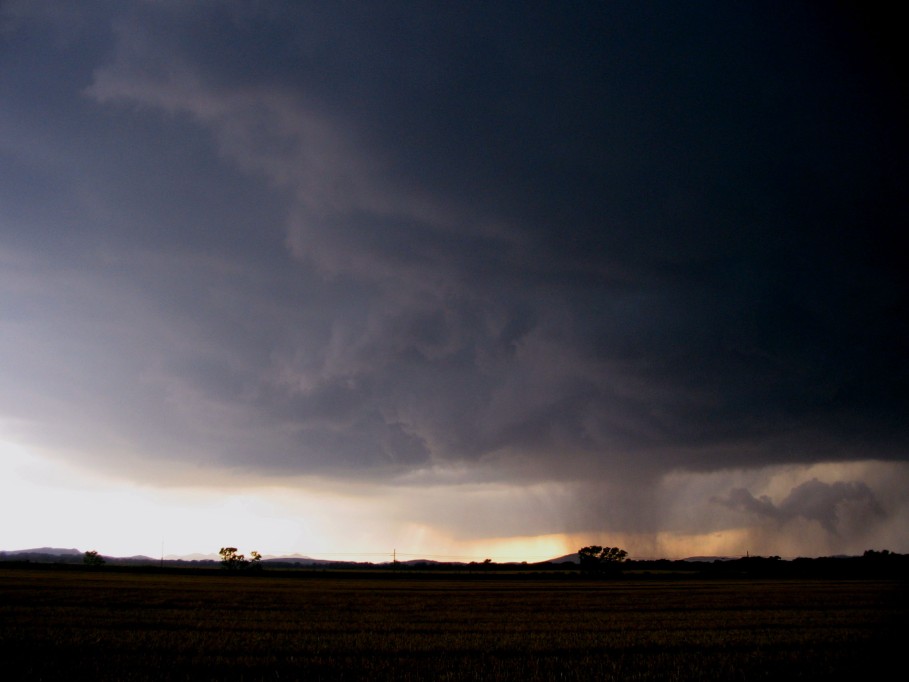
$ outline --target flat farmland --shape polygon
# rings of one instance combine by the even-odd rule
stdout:
[[[574,576],[411,577],[407,575],[334,577],[329,573],[305,576],[197,574],[0,568],[0,649],[5,679],[186,680],[386,679],[587,680],[613,679],[664,680],[842,679],[882,675],[892,663],[900,663],[907,644],[907,587],[900,581],[769,580],[584,580]]]

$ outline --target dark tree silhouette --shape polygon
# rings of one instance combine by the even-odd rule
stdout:
[[[89,550],[84,553],[83,557],[83,561],[85,565],[92,566],[101,566],[106,563],[105,559],[95,550]]]
[[[237,554],[238,551],[236,547],[222,547],[219,551],[221,558],[221,563],[222,567],[228,570],[233,571],[239,570],[245,567],[248,563],[243,554]]]
[[[622,562],[626,560],[627,556],[627,552],[621,548],[615,547],[589,546],[581,548],[578,552],[580,569],[586,573],[597,574],[616,571]]]
[[[258,571],[262,569],[261,554],[257,551],[253,550],[248,561],[243,554],[239,554],[236,547],[222,547],[219,552],[221,559],[221,564],[224,569],[231,571],[239,571],[243,570],[250,571]]]

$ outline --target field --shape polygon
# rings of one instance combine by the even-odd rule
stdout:
[[[198,574],[0,568],[0,650],[5,680],[62,679],[76,677],[100,680],[219,679],[269,680],[306,679],[487,680],[711,679],[715,680],[876,678],[901,655],[907,641],[907,584],[893,581],[621,580],[593,581],[570,576],[543,578],[498,576],[481,579],[453,576],[420,579],[406,576],[241,576]]]

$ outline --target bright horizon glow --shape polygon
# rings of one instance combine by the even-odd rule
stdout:
[[[161,556],[184,556],[192,554],[215,555],[222,545],[237,546],[241,552],[259,551],[264,555],[301,555],[313,558],[379,562],[390,561],[395,551],[404,558],[435,558],[457,560],[538,561],[575,551],[564,535],[478,539],[456,539],[428,526],[383,518],[381,508],[388,500],[274,486],[256,486],[243,490],[232,487],[154,488],[88,472],[29,453],[24,447],[0,440],[0,513],[19,522],[6,524],[0,536],[0,549],[8,551],[44,547],[94,549],[107,556]]]
[[[564,491],[539,487],[441,485],[430,488],[340,484],[333,488],[322,481],[303,481],[280,485],[267,482],[243,486],[224,478],[214,485],[152,486],[82,469],[38,455],[13,442],[0,440],[0,515],[9,520],[0,531],[0,550],[10,551],[43,547],[94,549],[107,556],[181,557],[194,554],[215,556],[220,546],[235,546],[246,555],[254,549],[266,556],[299,555],[314,558],[385,563],[396,553],[399,559],[428,559],[457,561],[536,562],[571,554],[587,543],[625,547],[632,558],[683,558],[693,556],[740,556],[746,554],[797,556],[829,554],[823,542],[805,543],[805,537],[820,537],[816,523],[801,518],[789,522],[786,529],[732,525],[694,534],[681,528],[653,533],[557,533],[469,536],[455,524],[445,522],[450,517],[467,518],[475,529],[477,516],[498,514],[508,508],[519,509],[522,516],[542,499],[564,497]],[[805,480],[875,473],[867,464],[828,464],[798,469],[784,468],[766,475],[764,491],[784,491]],[[731,483],[714,475],[678,475],[668,483],[686,500],[682,508],[691,508],[691,501],[709,497],[705,486],[724,488]],[[902,551],[902,535],[882,527],[876,547]],[[877,477],[887,479],[887,465],[882,465]]]
[[[400,559],[427,559],[459,561],[541,561],[569,554],[592,542],[609,542],[598,537],[555,533],[535,536],[460,538],[430,525],[396,520],[388,512],[389,501],[381,495],[366,498],[273,486],[261,486],[242,491],[229,487],[154,488],[88,472],[29,453],[22,446],[0,441],[0,512],[7,518],[20,518],[20,523],[6,525],[0,538],[0,549],[7,551],[43,547],[94,549],[107,556],[175,557],[196,554],[215,556],[220,546],[237,546],[241,552],[258,551],[267,556],[300,555],[312,558],[375,562],[390,561],[395,552]],[[697,538],[686,538],[694,546]]]

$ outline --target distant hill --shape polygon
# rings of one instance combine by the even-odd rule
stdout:
[[[37,554],[56,556],[74,556],[83,554],[83,552],[74,548],[59,548],[44,547],[40,548],[19,550],[9,550],[1,553],[8,555]]]
[[[308,564],[337,563],[332,561],[321,560],[298,554],[291,555],[265,555],[262,559],[262,563],[303,563]],[[169,561],[188,561],[205,562],[207,561],[220,562],[221,558],[219,554],[213,553],[193,553],[184,555],[168,555],[164,558]]]
[[[45,563],[78,563],[82,562],[83,553],[80,550],[72,548],[62,548],[43,547],[30,549],[4,551],[0,551],[0,561],[19,561]]]
[[[839,579],[865,577],[901,578],[909,574],[909,554],[904,555],[884,550],[868,550],[861,556],[782,559],[778,557],[747,556],[740,557],[694,556],[684,559],[631,559],[617,567],[616,574],[641,579],[661,575],[693,577],[834,577]],[[537,563],[443,562],[431,559],[408,559],[392,563],[385,561],[379,563],[321,559],[294,554],[264,557],[257,570],[267,567],[276,571],[297,569],[318,571],[353,570],[360,572],[374,569],[379,572],[406,571],[425,573],[452,571],[480,574],[490,572],[508,573],[525,571],[536,572],[572,573],[584,577],[591,577],[579,570],[576,553]],[[0,552],[0,561],[9,566],[32,564],[81,565],[84,561],[83,551],[73,548],[42,547]],[[194,554],[160,560],[145,556],[120,557],[104,556],[104,563],[110,567],[144,567],[217,570],[221,561],[210,554]]]
[[[693,556],[682,559],[680,561],[696,563],[711,563],[715,561],[731,561],[741,558],[739,557],[717,556]],[[574,553],[551,559],[547,563],[559,563],[570,562],[577,563],[579,559],[578,553]],[[628,560],[635,561],[654,561],[658,559],[654,558],[644,558],[637,557]]]
[[[354,563],[352,562],[340,562],[329,560],[314,559],[306,556],[296,554],[285,556],[272,556],[262,559],[262,563],[271,565],[280,564],[285,564],[324,565],[342,563]]]
[[[169,561],[220,561],[221,559],[219,555],[214,553],[203,554],[201,553],[194,553],[186,555],[168,555],[164,558]]]
[[[553,564],[569,562],[577,563],[579,561],[579,557],[578,553],[573,553],[549,560],[545,563],[553,563]]]

